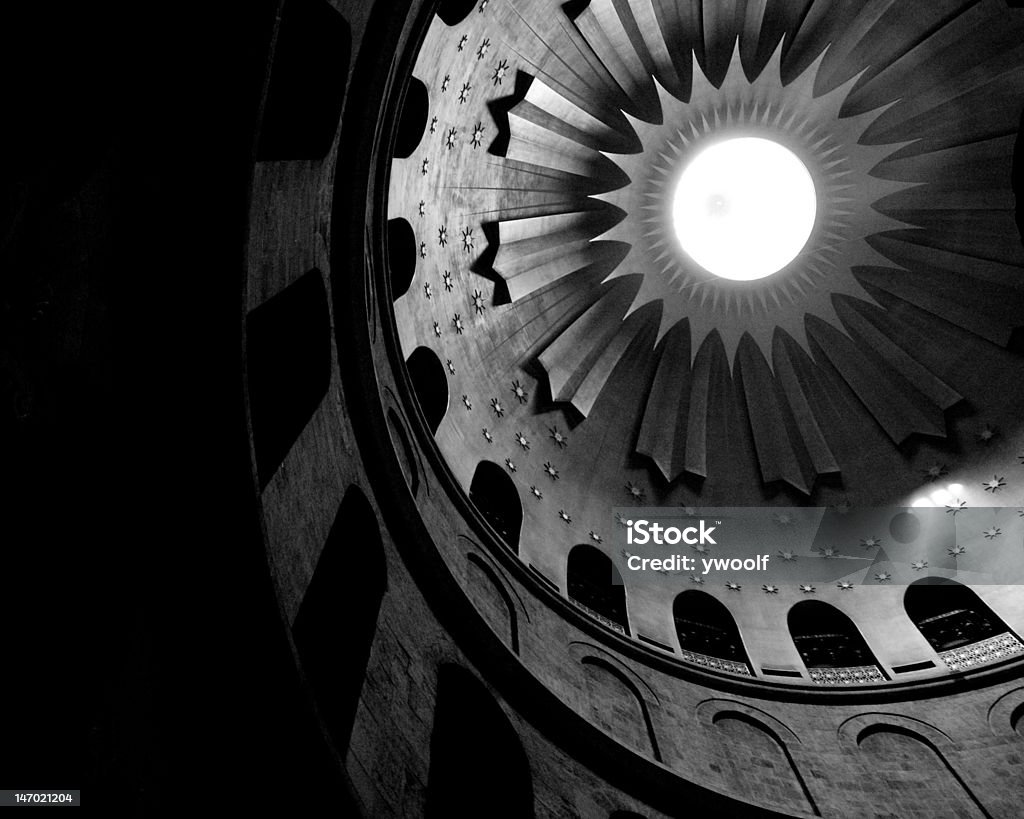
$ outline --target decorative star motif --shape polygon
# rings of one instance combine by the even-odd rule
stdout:
[[[636,501],[644,500],[645,494],[645,490],[640,486],[630,481],[626,483],[625,488],[628,494]]]
[[[704,584],[705,580],[701,577],[696,575],[690,575],[689,578],[692,583],[699,584]]]
[[[426,258],[427,252],[427,246],[425,242],[421,242],[419,246],[419,254],[421,258]]]
[[[492,77],[492,81],[495,86],[501,85],[504,78],[509,68],[508,61],[504,59],[501,59],[495,68]]]
[[[816,587],[812,585],[806,584],[802,584],[798,587],[802,593],[816,593]]]
[[[448,370],[450,374],[454,375],[456,373],[456,369],[452,359],[447,359],[446,364]]]
[[[928,567],[928,561],[921,559],[914,561],[910,564],[912,569],[919,571],[924,569]]]
[[[448,240],[448,235],[446,226],[441,226],[438,231],[438,242],[441,247],[446,247]]]
[[[441,85],[441,89],[442,93],[446,92],[449,86],[451,81],[450,79],[450,75],[446,74],[443,79]]]
[[[777,594],[779,590],[778,586],[771,584],[763,584],[762,587],[763,591],[767,594]]]
[[[710,554],[710,547],[702,543],[696,543],[693,548],[698,552],[704,554]]]
[[[447,150],[452,150],[457,142],[457,129],[453,127],[449,129],[445,137],[445,145]]]
[[[528,393],[518,380],[514,380],[511,386],[511,390],[519,403],[522,404],[526,403],[528,399]]]
[[[930,481],[934,481],[944,476],[949,472],[945,465],[936,463],[924,470],[923,474],[926,479]]]
[[[528,440],[521,432],[517,432],[515,435],[516,442],[522,449],[527,451],[531,448]]]
[[[433,293],[431,284],[429,282],[424,284],[424,292],[425,296],[428,300],[432,298]]]
[[[998,429],[986,423],[983,428],[977,433],[977,440],[981,443],[986,444],[990,443],[993,439],[999,435]]]
[[[545,462],[543,469],[546,474],[553,480],[557,480],[559,477],[559,473],[557,469],[549,462]]]
[[[462,397],[462,401],[464,405],[467,410],[472,410],[472,404],[471,400],[465,393]],[[490,441],[489,435],[485,429],[484,433],[486,438],[487,436]]]
[[[955,545],[955,546],[947,550],[949,555],[955,557],[966,554],[967,550],[964,546],[959,545]]]
[[[460,314],[457,313],[453,315],[452,323],[457,334],[461,335],[464,331],[464,325],[462,320]]]
[[[881,546],[881,540],[876,537],[869,537],[861,540],[861,546],[866,549],[875,548]]]
[[[503,417],[505,412],[505,411],[498,398],[494,397],[490,401],[491,408],[498,417]]]
[[[485,298],[480,290],[475,290],[472,297],[473,306],[477,314],[480,314],[484,312],[486,308]]]
[[[788,526],[793,524],[795,520],[794,516],[790,513],[786,512],[777,512],[772,514],[772,519],[778,526]]]
[[[560,518],[563,522],[567,524],[571,524],[572,519],[570,515],[563,510],[559,510],[558,514]]]
[[[537,499],[542,499],[543,495],[542,491],[536,486],[531,486],[530,489],[531,494]]]
[[[479,121],[475,126],[471,136],[471,144],[474,149],[479,148],[482,144],[484,133],[484,127]]]
[[[418,207],[418,215],[421,217],[425,215],[426,209],[426,204],[424,200],[420,200]]]
[[[845,591],[851,590],[854,588],[854,584],[848,581],[841,581],[836,584],[838,589]]]
[[[742,587],[741,585],[732,581],[727,581],[725,585],[728,590],[733,591],[741,591]]]
[[[465,251],[470,252],[474,249],[475,243],[473,235],[473,228],[465,228],[462,232],[462,244]]]
[[[453,284],[452,275],[449,271],[445,270],[442,274],[442,282],[444,287],[447,292],[451,292],[453,288]]]
[[[840,552],[836,548],[832,547],[823,547],[816,550],[820,553],[823,558],[834,558],[840,556]]]
[[[551,427],[549,431],[550,438],[555,442],[559,449],[564,449],[568,444],[567,436],[560,432],[556,427]]]
[[[429,158],[424,158],[421,163],[421,175],[427,175],[429,168]]]
[[[621,526],[626,527],[629,525],[625,516],[621,513],[616,512],[614,516],[616,523]]]
[[[782,560],[787,561],[794,561],[798,558],[792,551],[786,550],[779,550],[778,555]]]
[[[439,338],[442,334],[440,325],[437,321],[433,321],[433,331],[435,336]]]
[[[516,466],[510,458],[505,458],[505,464],[509,471],[513,473],[517,471]]]
[[[481,43],[477,50],[476,55],[478,61],[484,59],[490,48],[491,44],[490,40],[486,37]]]
[[[590,530],[589,535],[590,539],[595,542],[599,543],[603,542],[603,538],[598,533],[593,530]]]
[[[998,537],[1002,534],[1001,529],[997,527],[993,526],[983,531],[984,538],[992,540]]]
[[[1004,477],[994,476],[992,480],[984,482],[982,485],[986,491],[994,493],[998,491],[1006,485]]]
[[[462,52],[465,46],[468,41],[468,35],[464,35],[460,39],[457,46],[457,51]]]
[[[465,82],[460,90],[458,97],[460,104],[465,104],[468,100],[469,96],[469,92],[472,87],[469,82]]]
[[[881,572],[874,575],[875,580],[879,582],[887,582],[891,580],[892,575],[888,572]]]
[[[493,444],[494,440],[492,433],[486,428],[482,428],[482,436],[486,439],[488,443]]]
[[[438,119],[435,115],[431,120],[429,127],[429,132],[432,136],[436,131],[438,123]]]
[[[965,508],[967,507],[967,502],[960,499],[955,499],[952,503],[946,504],[946,513],[954,516]]]

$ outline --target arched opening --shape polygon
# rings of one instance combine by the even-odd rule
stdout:
[[[403,105],[394,148],[394,157],[398,159],[405,159],[412,155],[419,144],[426,130],[429,107],[428,93],[424,84],[416,78],[411,78]]]
[[[429,819],[447,819],[459,816],[485,816],[503,819],[527,819],[534,816],[532,778],[528,760],[516,732],[504,712],[480,681],[462,667],[444,664],[439,671],[437,701],[431,738],[430,757],[425,815]]]
[[[708,593],[697,590],[689,590],[681,593],[675,598],[673,605],[673,616],[680,647],[685,652],[706,656],[741,664],[749,670],[749,664],[739,631],[732,615],[724,604]]]
[[[788,748],[775,731],[750,715],[734,711],[725,711],[715,715],[712,721],[729,751],[724,758],[723,772],[730,787],[749,799],[769,802],[791,812],[821,814]],[[750,777],[751,771],[757,771],[757,777]]]
[[[1020,704],[1011,714],[1011,725],[1014,731],[1024,739],[1024,704]]]
[[[878,667],[878,663],[862,635],[848,616],[829,604],[818,601],[803,601],[793,606],[788,615],[788,627],[795,645],[805,665],[815,678],[812,670],[862,667],[869,666]]]
[[[870,768],[886,795],[886,807],[895,815],[904,816],[920,812],[921,805],[943,806],[942,815],[962,817],[989,817],[988,813],[942,753],[929,741],[915,732],[898,725],[874,725],[861,732],[857,739],[858,748],[870,759]]]
[[[910,585],[904,594],[904,606],[908,615],[925,638],[937,652],[944,652],[1009,633],[1010,629],[978,596],[973,590],[955,581],[938,578],[925,578]]]
[[[591,719],[608,733],[641,753],[650,755],[661,762],[661,755],[649,707],[635,681],[631,680],[622,670],[601,658],[590,656],[582,658],[582,664],[587,673],[587,685],[591,698]]]
[[[499,465],[489,461],[482,461],[476,468],[471,482],[469,495],[470,499],[503,540],[513,551],[518,552],[518,547],[523,515],[522,504],[517,490],[513,481]]]
[[[435,353],[427,347],[420,346],[407,359],[406,364],[415,394],[432,433],[436,432],[447,411],[449,403],[449,390],[444,367]]]
[[[337,749],[342,752],[347,747],[377,626],[378,613],[387,582],[386,563],[378,522],[371,506],[360,489],[353,486],[348,489],[340,506],[293,625],[293,635],[303,670],[311,686],[319,712]]]
[[[625,590],[621,576],[609,557],[596,548],[587,544],[579,544],[569,551],[567,569],[567,588],[569,598],[610,627],[625,634],[630,634],[627,613]]]
[[[388,220],[387,227],[388,265],[392,299],[396,300],[409,290],[415,273],[416,263],[416,241],[414,232],[409,222],[401,218]]]
[[[288,0],[284,4],[276,41],[257,153],[260,160],[322,159],[329,151],[334,139],[343,103],[351,51],[351,32],[347,22],[327,0]]]
[[[330,320],[326,290],[321,272],[313,268],[283,291],[251,311],[246,318],[247,377],[256,464],[261,488],[265,487],[320,404],[328,390],[331,374]]]
[[[478,0],[444,0],[438,5],[437,14],[446,25],[450,26],[454,26],[460,23],[471,13]]]

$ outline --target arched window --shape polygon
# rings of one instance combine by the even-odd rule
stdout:
[[[251,311],[246,320],[247,372],[251,419],[258,476],[261,488],[265,487],[284,459],[327,393],[331,376],[330,316],[323,277],[319,269],[312,269],[282,291]]]
[[[923,635],[937,652],[944,652],[1000,635],[1008,633],[1009,629],[971,589],[954,581],[937,578],[926,578],[909,585],[904,596],[904,604],[907,614]]]
[[[518,546],[523,514],[521,502],[518,492],[513,481],[499,465],[489,461],[482,461],[477,467],[470,486],[470,499],[505,542],[512,550],[518,552]]]
[[[609,557],[596,548],[585,543],[572,548],[568,556],[567,575],[567,588],[570,599],[593,614],[612,628],[626,634],[630,633],[627,615],[625,591],[621,576]]]
[[[444,367],[435,353],[428,348],[420,346],[407,359],[406,365],[416,396],[432,433],[436,432],[448,409],[449,397],[447,378]]]
[[[809,670],[820,669],[878,666],[877,661],[861,634],[849,617],[831,605],[818,601],[803,601],[793,606],[788,615],[788,624],[791,636],[805,665]]]
[[[749,669],[749,664],[735,620],[725,605],[708,593],[697,590],[682,591],[673,602],[673,615],[680,647],[683,651],[742,664]]]
[[[446,25],[451,26],[459,25],[470,13],[477,4],[477,0],[442,0],[439,4],[437,10],[437,14]]]
[[[444,664],[439,671],[437,700],[432,731],[425,816],[429,819],[448,819],[461,816],[484,816],[502,819],[529,819],[534,816],[532,781],[528,760],[516,732],[502,709],[479,680],[462,667]]]
[[[419,79],[411,78],[404,102],[395,142],[394,153],[395,158],[406,159],[413,153],[420,142],[426,130],[429,107],[428,94],[425,86]]]
[[[401,218],[395,218],[388,221],[387,226],[388,265],[392,299],[396,301],[408,291],[414,277],[416,266],[416,240],[414,232],[409,222]]]
[[[312,688],[319,712],[338,750],[342,752],[347,747],[375,634],[379,609],[387,582],[385,557],[376,515],[362,491],[353,485],[346,493],[321,554],[293,625],[293,635],[304,672]]]

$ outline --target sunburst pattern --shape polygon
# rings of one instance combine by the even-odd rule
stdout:
[[[684,474],[708,479],[723,492],[732,473],[752,455],[763,483],[782,482],[802,493],[817,493],[819,476],[840,473],[862,485],[868,448],[876,463],[885,438],[891,451],[917,433],[939,443],[950,427],[946,411],[963,399],[990,404],[996,397],[943,349],[962,330],[1006,346],[1023,310],[1021,253],[1008,174],[1019,109],[1005,103],[1024,95],[1024,25],[1000,7],[949,1],[912,13],[888,0],[864,8],[816,0],[799,13],[791,4],[746,3],[744,14],[727,14],[712,3],[593,0],[573,17],[550,0],[506,0],[492,5],[488,25],[474,21],[473,37],[491,37],[493,51],[483,60],[453,57],[460,32],[431,31],[417,73],[432,90],[446,74],[492,96],[472,99],[472,122],[459,123],[463,108],[431,90],[446,125],[486,126],[489,153],[459,154],[419,176],[414,158],[393,167],[391,214],[406,215],[402,202],[438,201],[448,223],[477,228],[470,273],[463,254],[443,253],[458,267],[456,291],[491,293],[479,273],[499,281],[495,299],[462,353],[448,348],[458,334],[445,334],[445,355],[469,355],[461,372],[474,374],[496,391],[517,377],[530,385],[535,438],[554,423],[551,406],[570,407],[585,420],[571,432],[582,443],[562,470],[581,478],[558,486],[575,513],[621,491],[621,474],[643,481],[634,452],[646,457],[666,481],[651,482],[652,497],[667,498]],[[819,195],[819,216],[807,248],[789,267],[759,282],[727,282],[709,277],[676,247],[666,220],[673,179],[700,145],[725,133],[754,133],[783,143],[808,165]],[[420,306],[402,299],[395,306],[408,350],[421,337]],[[723,454],[723,438],[743,426],[749,439]],[[902,483],[914,481],[926,464],[913,463]],[[501,87],[489,81],[498,65],[506,69]]]

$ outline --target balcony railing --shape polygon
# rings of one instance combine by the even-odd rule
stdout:
[[[939,656],[950,670],[955,672],[1001,660],[1011,656],[1024,653],[1024,645],[1013,634],[1005,633],[972,644],[940,653]]]
[[[879,682],[885,682],[885,678],[878,666],[869,666],[826,668],[812,668],[808,669],[812,681],[818,684],[827,685],[858,685]]]
[[[694,652],[684,650],[680,653],[684,660],[691,663],[716,670],[744,676],[753,676],[746,664],[730,660],[723,659],[701,654]]]
[[[593,618],[600,622],[607,627],[626,636],[626,629],[620,624],[614,621],[573,598],[569,598],[573,603]]]

